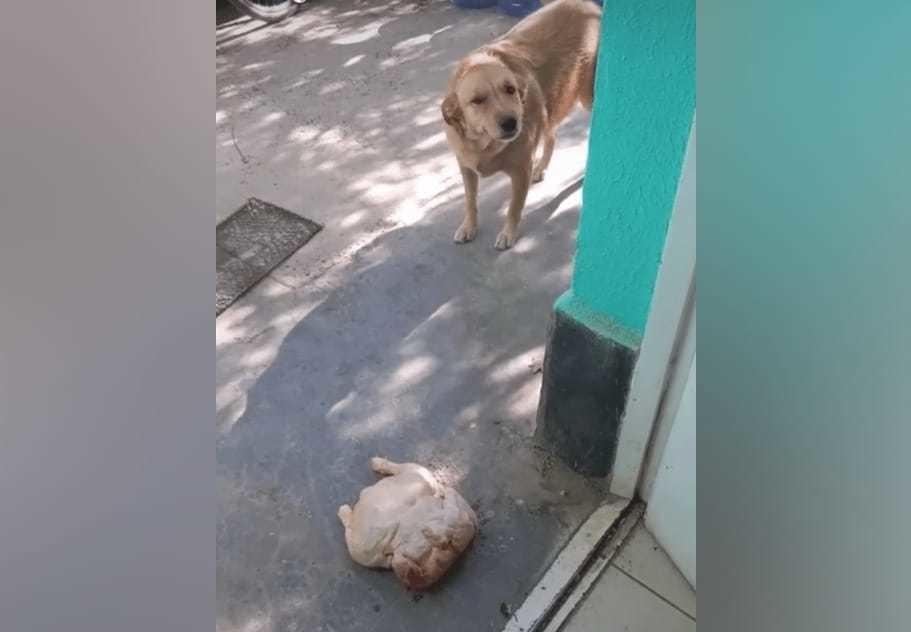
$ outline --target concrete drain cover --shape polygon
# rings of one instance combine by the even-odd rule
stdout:
[[[250,198],[241,208],[216,226],[216,315],[219,314],[322,229],[321,225],[291,212],[255,198]]]

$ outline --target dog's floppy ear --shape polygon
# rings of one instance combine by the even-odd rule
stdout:
[[[464,136],[464,130],[462,122],[462,111],[455,93],[449,92],[443,101],[441,107],[442,116],[446,124],[456,129],[459,134]]]

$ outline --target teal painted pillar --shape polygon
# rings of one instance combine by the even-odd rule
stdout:
[[[619,0],[609,3],[604,13],[596,79],[596,96],[590,134],[589,149],[571,295],[563,298],[563,303],[574,310],[574,302],[606,316],[636,339],[643,334],[695,106],[695,2],[682,0]]]
[[[695,107],[695,0],[613,0],[604,7],[582,208],[571,289],[558,299],[550,334],[538,418],[538,431],[569,464],[588,474],[609,474],[634,363],[645,327]]]

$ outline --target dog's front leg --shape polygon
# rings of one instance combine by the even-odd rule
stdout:
[[[505,250],[513,246],[518,236],[518,227],[526,199],[531,179],[531,170],[523,168],[510,173],[512,188],[512,194],[507,214],[506,222],[495,243],[495,247],[499,250]]]
[[[465,192],[465,216],[462,223],[457,230],[454,236],[454,241],[458,243],[464,243],[473,240],[477,233],[478,229],[477,219],[478,221],[477,198],[479,177],[476,171],[460,166]]]
[[[545,171],[549,165],[554,149],[556,139],[554,130],[547,130],[544,137],[543,146],[543,152],[540,158],[536,163],[533,172],[532,181],[536,183],[542,181],[544,176]]]

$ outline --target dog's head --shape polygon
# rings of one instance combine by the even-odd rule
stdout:
[[[475,139],[488,138],[492,140],[511,141],[521,133],[527,84],[523,73],[516,71],[497,56],[486,54],[469,57],[458,68],[441,108],[444,121],[463,136]]]

